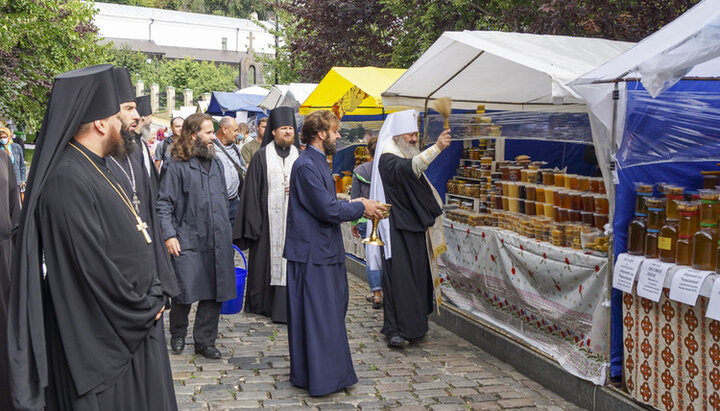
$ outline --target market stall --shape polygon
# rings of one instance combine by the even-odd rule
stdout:
[[[317,84],[311,83],[291,83],[287,85],[273,85],[264,99],[260,102],[258,106],[267,110],[271,110],[277,107],[284,106],[299,109],[300,106],[314,90],[317,86]]]
[[[446,207],[444,222],[448,250],[440,259],[444,304],[451,303],[479,320],[550,356],[569,372],[597,384],[605,384],[608,358],[609,279],[604,228],[608,218],[609,205],[602,178],[593,176],[595,166],[583,160],[587,147],[592,145],[592,134],[584,100],[565,84],[630,48],[633,44],[606,40],[510,33],[466,31],[444,33],[382,96],[385,107],[413,106],[425,112],[423,144],[431,143],[443,127],[441,118],[430,110],[434,100],[445,95],[453,98],[453,108],[466,110],[449,116],[454,141],[427,170],[428,177],[438,190],[445,193]]]
[[[212,92],[211,98],[205,113],[218,116],[236,116],[238,112],[256,113],[263,113],[263,109],[258,106],[268,93],[268,90],[258,86],[253,86],[233,92]]]
[[[601,162],[615,181],[614,249],[617,262],[613,274],[611,375],[622,379],[628,391],[637,400],[661,409],[705,409],[720,407],[720,319],[713,308],[714,286],[719,283],[715,274],[717,239],[713,235],[717,221],[717,192],[697,192],[701,188],[714,188],[717,184],[720,156],[720,87],[720,0],[705,0],[630,50],[573,82],[572,87],[588,101],[596,144]]]

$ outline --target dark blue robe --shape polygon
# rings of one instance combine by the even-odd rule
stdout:
[[[307,389],[313,397],[332,393],[358,382],[354,371],[346,332],[345,319],[348,302],[348,288],[345,255],[340,226],[340,222],[355,220],[364,214],[364,206],[359,202],[350,203],[337,200],[334,182],[324,154],[310,145],[294,163],[291,176],[284,257],[288,260],[287,278],[288,334],[291,367],[290,382],[295,385]]]

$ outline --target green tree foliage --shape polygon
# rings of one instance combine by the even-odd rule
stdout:
[[[318,82],[332,66],[384,66],[389,62],[393,47],[394,36],[397,32],[394,17],[391,12],[385,9],[380,0],[290,0],[277,4],[294,19],[292,37],[284,39],[289,46],[290,54],[289,63],[293,66],[304,81]]]
[[[275,49],[275,54],[259,54],[255,53],[255,58],[263,64],[264,70],[264,77],[267,83],[274,83],[277,75],[277,84],[286,84],[303,81],[300,73],[302,70],[303,62],[307,61],[307,52],[303,58],[296,54],[294,56],[291,50],[291,45],[282,40]],[[267,27],[268,32],[279,39],[291,39],[297,37],[297,22],[292,15],[285,11],[280,9],[278,13],[278,18],[279,26],[277,31],[274,25]]]
[[[42,120],[53,78],[58,74],[77,68],[98,63],[105,59],[108,47],[97,44],[97,28],[91,23],[93,14],[92,4],[78,0],[0,0],[0,110],[13,119],[21,126],[33,130],[37,129]]]
[[[478,30],[493,30],[603,38],[637,42],[673,20],[699,2],[699,0],[501,0],[444,0],[434,1],[412,0],[380,0],[388,11],[396,17],[399,29],[396,35],[390,65],[408,67],[445,31]]]
[[[216,91],[232,91],[236,88],[233,81],[238,73],[234,67],[224,64],[215,64],[211,62],[198,62],[188,57],[181,60],[175,60],[151,58],[140,52],[125,47],[111,50],[107,62],[116,66],[126,67],[130,72],[133,83],[143,81],[148,89],[150,83],[158,83],[161,92],[168,86],[175,87],[178,94],[184,89],[192,89],[194,96],[199,97],[202,93]]]

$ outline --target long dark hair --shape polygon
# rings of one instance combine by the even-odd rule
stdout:
[[[194,113],[185,119],[182,127],[180,136],[175,139],[171,147],[171,155],[175,160],[186,161],[194,156],[193,148],[195,143],[192,136],[200,131],[203,123],[208,120],[212,122],[212,118],[210,115],[203,113]]]

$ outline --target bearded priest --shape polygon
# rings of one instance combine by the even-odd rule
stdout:
[[[247,288],[245,299],[245,312],[260,314],[271,318],[274,323],[287,323],[286,302],[286,261],[282,255],[284,247],[289,185],[292,167],[299,154],[294,110],[289,107],[278,107],[270,112],[261,147],[254,155],[246,173],[246,180],[239,198],[238,210],[233,229],[233,240],[242,249],[249,249]]]
[[[383,269],[384,313],[384,323],[381,332],[385,335],[390,346],[401,347],[423,337],[428,331],[427,315],[433,311],[433,294],[436,303],[440,304],[440,294],[436,263],[436,257],[446,249],[440,218],[442,201],[424,173],[433,160],[450,144],[450,129],[443,130],[436,143],[421,153],[418,148],[418,130],[416,113],[413,109],[389,114],[381,129],[375,153],[381,153],[373,165],[370,199],[391,205],[389,219],[381,220],[379,226],[380,237],[385,244],[383,248],[376,246],[368,247],[368,263],[371,269]]]

